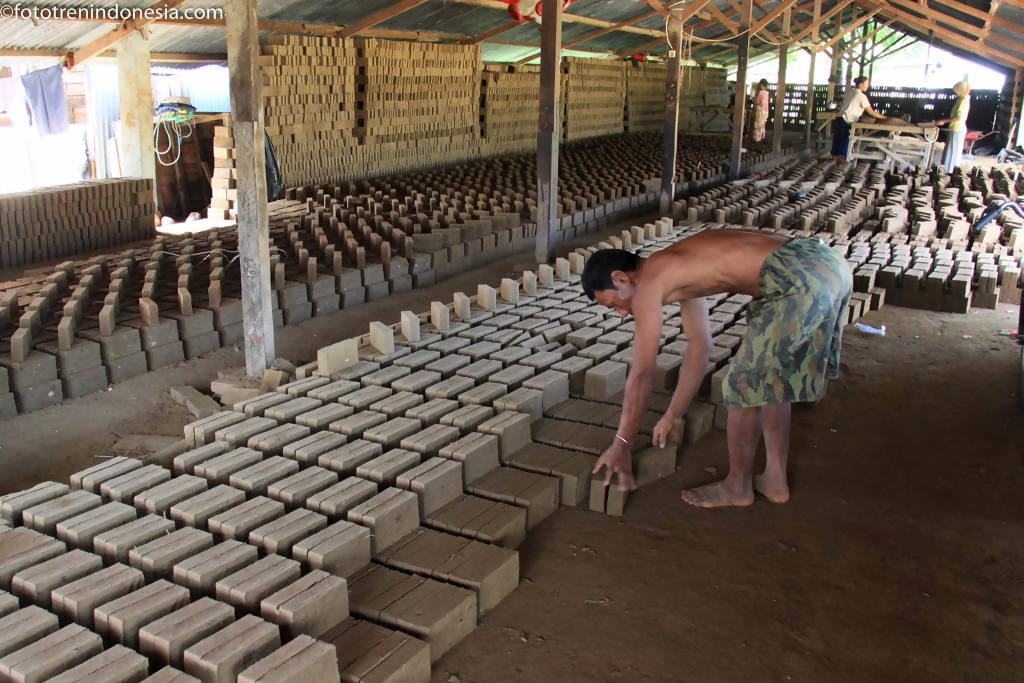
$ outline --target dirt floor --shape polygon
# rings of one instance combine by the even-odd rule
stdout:
[[[760,498],[746,509],[698,510],[680,501],[681,488],[719,478],[728,468],[725,435],[719,430],[684,452],[678,473],[633,494],[621,519],[564,507],[537,528],[520,548],[522,585],[435,667],[435,682],[532,681],[1003,681],[1020,680],[1024,648],[1024,418],[1017,406],[1020,349],[997,330],[1016,326],[1016,306],[956,315],[888,307],[862,320],[888,329],[883,338],[848,328],[844,341],[843,374],[819,405],[795,408],[791,455],[792,501],[779,507]],[[206,358],[148,374],[89,397],[0,423],[0,493],[48,479],[65,480],[70,473],[92,464],[122,435],[136,433],[179,435],[191,416],[168,397],[167,388],[185,383],[205,388],[221,368],[242,365],[241,352],[226,348]],[[280,331],[278,354],[298,362],[312,359],[317,347],[363,331],[371,319],[395,320],[402,309],[423,310],[429,302],[529,265],[529,255],[521,255],[424,289]]]

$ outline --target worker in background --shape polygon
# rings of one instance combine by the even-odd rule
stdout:
[[[967,129],[967,122],[970,106],[970,97],[971,87],[967,81],[959,81],[953,86],[953,90],[957,97],[951,112],[950,118],[938,120],[936,124],[941,125],[948,124],[949,135],[946,144],[943,160],[943,164],[947,173],[952,173],[961,160]]]
[[[758,88],[753,101],[754,110],[753,123],[753,142],[758,143],[764,141],[766,136],[766,125],[768,120],[770,108],[769,100],[768,81],[765,79],[761,79],[758,84]]]
[[[722,382],[723,401],[728,410],[727,433],[730,469],[725,480],[683,491],[681,499],[697,507],[744,506],[752,504],[755,490],[777,504],[790,498],[786,471],[792,402],[815,401],[824,396],[827,378],[838,375],[842,325],[852,288],[852,274],[844,259],[816,238],[794,239],[743,229],[716,229],[690,236],[646,258],[621,249],[601,249],[589,257],[580,282],[587,297],[634,319],[633,360],[626,385],[621,418],[614,440],[598,459],[594,474],[606,467],[605,486],[616,474],[620,491],[635,489],[630,448],[639,428],[651,390],[661,339],[663,305],[678,304],[682,327],[688,343],[670,405],[653,430],[652,442],[657,448],[679,443],[684,415],[703,381],[712,347],[708,311],[704,297],[721,292],[746,294],[754,298],[745,312],[749,329]],[[763,429],[767,458],[764,473],[755,477],[752,467]]]
[[[848,89],[838,110],[836,118],[833,123],[833,135],[832,152],[833,160],[837,162],[845,160],[848,153],[851,124],[856,123],[864,113],[878,119],[887,118],[873,109],[866,94],[870,84],[869,78],[860,76],[854,80],[854,86]]]

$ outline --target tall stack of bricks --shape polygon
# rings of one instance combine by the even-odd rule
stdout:
[[[138,178],[115,178],[102,180],[93,180],[58,186],[37,188],[29,192],[0,195],[0,268],[9,268],[63,257],[81,252],[100,249],[149,238],[153,233],[154,203],[152,181]]]
[[[481,93],[481,155],[488,156],[503,154],[512,154],[535,151],[538,126],[539,98],[539,73],[534,69],[528,72],[522,67],[513,67],[503,64],[485,64],[482,74]]]
[[[220,125],[214,127],[213,150],[214,169],[211,181],[211,203],[206,215],[210,218],[217,219],[235,218],[236,213],[235,209],[237,194],[236,188],[237,174],[235,163],[235,151],[230,116],[224,116]]]
[[[626,66],[625,131],[630,133],[663,131],[665,114],[666,68],[664,63],[642,62]]]
[[[567,57],[563,59],[562,88],[563,121],[562,130],[562,139],[568,141],[622,133],[624,129],[624,110],[626,90],[626,63],[621,61],[599,60]]]

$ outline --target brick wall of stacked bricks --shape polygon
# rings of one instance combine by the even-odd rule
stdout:
[[[661,132],[664,127],[665,110],[666,68],[664,63],[641,63],[629,64],[626,69],[625,131],[629,133],[650,132]]]
[[[422,682],[430,679],[432,664],[463,639],[519,584],[518,544],[562,504],[621,514],[626,498],[590,480],[597,454],[611,441],[628,365],[629,322],[584,298],[577,276],[590,250],[581,251],[502,285],[499,291],[482,285],[474,298],[458,294],[450,305],[434,303],[429,313],[403,315],[401,325],[370,324],[376,346],[357,343],[358,361],[338,366],[337,345],[321,349],[317,362],[299,368],[300,379],[185,426],[184,439],[147,463],[131,458],[110,458],[71,476],[70,483],[48,482],[0,498],[0,674],[13,680],[238,680]],[[675,471],[679,448],[649,449],[650,430],[667,401],[685,349],[677,311],[666,316],[654,404],[634,444],[637,475],[642,486]],[[666,220],[608,237],[610,241],[650,253],[685,235]],[[711,429],[715,408],[698,400],[688,413],[682,439],[691,444]],[[742,334],[742,299],[717,299],[715,326]],[[720,333],[709,371],[714,371],[736,345]]]
[[[539,96],[539,72],[538,68],[516,67],[505,64],[484,64],[481,87],[481,115],[480,119],[481,155],[486,156],[535,151],[538,128]]]
[[[622,133],[624,129],[624,111],[626,91],[626,63],[622,61],[601,60],[565,57],[562,61],[562,87],[561,96],[563,109],[562,122],[562,140],[571,141]]]
[[[10,268],[149,238],[152,234],[155,208],[151,181],[137,178],[116,178],[103,180],[93,180],[65,185],[38,188],[31,191],[0,195],[0,268]]]

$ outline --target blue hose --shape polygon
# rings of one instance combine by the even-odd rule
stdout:
[[[1011,209],[1024,220],[1024,210],[1016,201],[1006,201],[982,217],[973,227],[974,231],[979,232],[990,222],[1006,209]]]

